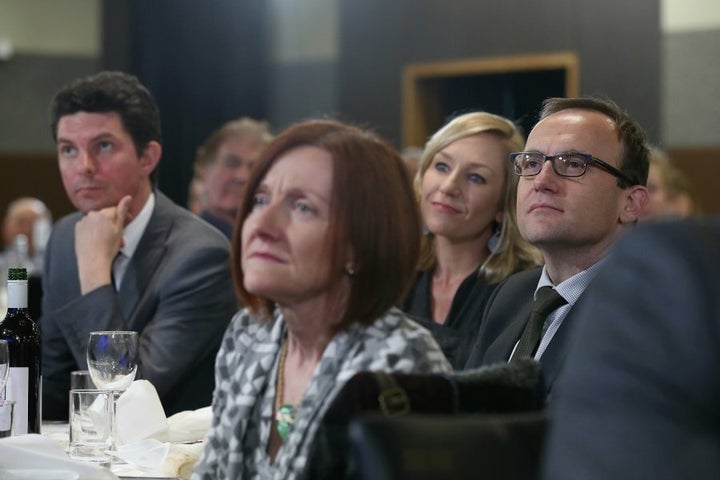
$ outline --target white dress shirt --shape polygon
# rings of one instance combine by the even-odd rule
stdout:
[[[138,214],[123,230],[123,246],[113,263],[113,274],[115,289],[119,290],[121,284],[128,265],[150,220],[155,204],[155,198],[154,193],[151,193],[142,209]]]

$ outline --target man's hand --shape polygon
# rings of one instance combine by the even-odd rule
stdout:
[[[81,291],[83,295],[99,287],[110,283],[112,263],[116,255],[123,245],[123,239],[122,235],[125,224],[131,197],[125,195],[116,206],[108,207],[101,210],[88,212],[75,226],[75,251],[78,263],[78,269]]]

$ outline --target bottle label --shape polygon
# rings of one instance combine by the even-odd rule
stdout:
[[[6,388],[6,399],[15,401],[15,424],[14,433],[15,435],[28,433],[28,409],[29,387],[29,367],[11,367],[9,370],[9,376]]]
[[[8,280],[7,285],[7,308],[27,308],[28,305],[27,280]]]

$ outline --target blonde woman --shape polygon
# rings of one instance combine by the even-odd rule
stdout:
[[[484,112],[473,112],[456,117],[434,134],[426,144],[415,180],[415,187],[426,231],[423,237],[416,281],[401,306],[404,311],[432,332],[452,365],[457,369],[464,367],[469,347],[469,339],[476,335],[484,306],[494,287],[512,273],[537,265],[541,262],[540,254],[519,236],[515,218],[516,176],[512,174],[509,153],[523,150],[525,140],[512,122],[500,116]]]

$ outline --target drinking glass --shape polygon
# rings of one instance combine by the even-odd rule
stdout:
[[[97,389],[111,390],[117,392],[123,392],[131,385],[136,375],[138,363],[138,333],[133,331],[101,331],[90,333],[87,354],[88,369]]]
[[[97,463],[103,466],[109,467],[112,460],[111,452],[113,448],[113,406],[114,396],[112,391],[95,389],[71,389],[69,395],[69,444],[68,453],[72,459]]]
[[[113,444],[111,450],[116,450],[116,416],[117,400],[121,393],[129,388],[136,376],[138,364],[138,333],[133,331],[99,331],[90,333],[87,351],[87,360],[89,373],[96,387],[102,390],[108,390],[113,392],[112,419]]]

